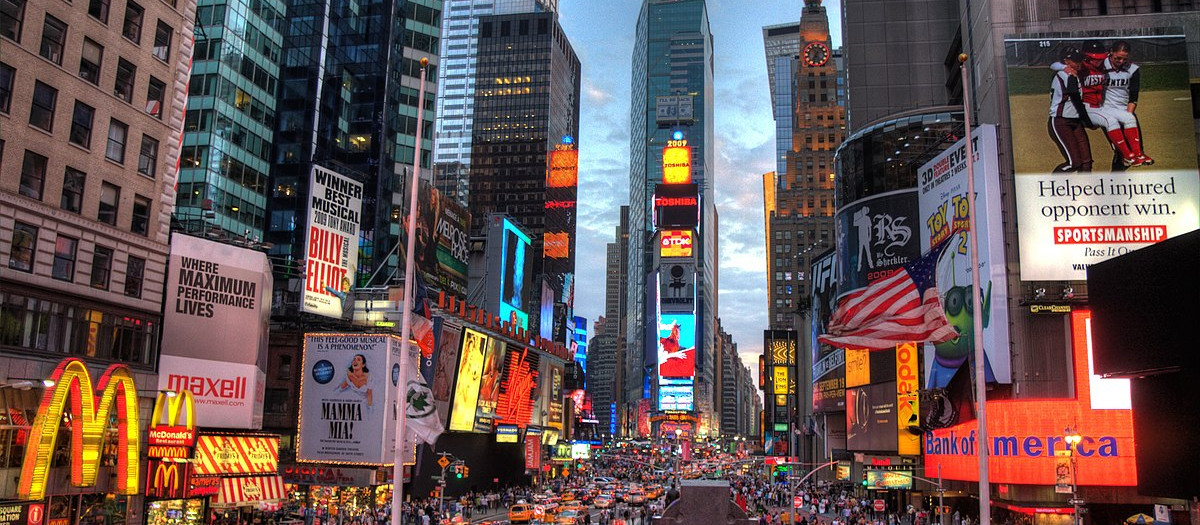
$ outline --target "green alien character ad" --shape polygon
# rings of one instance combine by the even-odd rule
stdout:
[[[969,244],[968,156],[966,139],[961,140],[917,170],[922,254],[946,243],[937,264],[936,284],[948,321],[958,332],[959,336],[942,343],[925,343],[925,388],[944,388],[963,364],[971,360],[974,350],[974,315],[981,315],[983,330],[982,336],[988,382],[1011,383],[1011,355],[1009,349],[1004,245],[1001,233],[1000,200],[996,131],[994,125],[977,126],[972,134],[973,172],[975,180],[977,244],[981,308],[976,313],[972,299],[971,254]]]

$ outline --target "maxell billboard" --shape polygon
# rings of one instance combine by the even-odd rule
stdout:
[[[173,237],[168,265],[166,308],[164,312],[162,354],[159,359],[158,390],[190,390],[195,397],[198,418],[204,427],[261,429],[263,382],[272,281],[269,263],[264,253],[176,233]]]
[[[352,307],[353,301],[350,291],[355,282],[358,254],[358,242],[361,217],[363,189],[361,183],[315,164],[310,175],[308,218],[306,229],[306,243],[305,284],[301,299],[302,311],[340,319],[345,311]]]
[[[945,388],[956,371],[973,353],[973,314],[970,307],[973,292],[969,249],[966,139],[962,139],[918,169],[918,179],[920,243],[922,253],[928,253],[932,247],[944,242],[950,243],[937,261],[935,281],[947,318],[961,336],[942,343],[925,343],[926,388]],[[996,127],[982,124],[972,132],[977,217],[976,221],[981,288],[983,339],[987,365],[987,380],[1002,383],[1012,383],[1008,314],[1004,238],[1001,232],[1000,195]]]
[[[1142,31],[1161,33],[1155,36],[1115,36],[1109,32],[1062,39],[1016,35],[1005,40],[1021,275],[1023,281],[1085,281],[1087,266],[1196,229],[1200,224],[1200,198],[1189,68],[1184,34],[1164,28],[1147,28]],[[1071,87],[1078,84],[1086,121],[1072,103],[1048,107],[1047,101],[1069,100]],[[1056,72],[1068,50],[1082,50],[1082,54],[1065,61],[1072,69]],[[1049,112],[1051,134],[1047,134],[1045,121]]]

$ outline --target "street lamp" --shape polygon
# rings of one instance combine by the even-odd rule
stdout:
[[[676,461],[675,474],[676,480],[675,484],[677,490],[681,490],[681,478],[682,458],[683,452],[681,440],[682,431],[680,428],[676,428],[674,432],[676,440],[680,447],[679,457]]]
[[[1075,452],[1077,445],[1081,442],[1082,437],[1074,427],[1067,427],[1064,431],[1064,439],[1069,448],[1071,467],[1072,497],[1070,502],[1073,506],[1073,523],[1076,525],[1081,525],[1082,521],[1081,514],[1082,506],[1085,502],[1078,496],[1077,475],[1077,465]]]
[[[21,380],[9,383],[0,383],[0,388],[9,388],[17,390],[29,390],[36,387],[39,388],[50,388],[56,385],[55,381],[50,379],[36,380],[31,380],[19,378],[9,378],[12,379],[21,379]]]

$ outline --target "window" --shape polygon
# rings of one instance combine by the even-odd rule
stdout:
[[[93,124],[94,108],[83,103],[77,100],[75,103],[69,139],[71,143],[87,148],[90,147],[90,142]]]
[[[29,120],[30,124],[46,131],[52,131],[57,95],[57,89],[41,82],[37,81],[35,85]]]
[[[140,43],[144,13],[144,9],[132,1],[127,2],[122,32],[124,37],[136,43]]]
[[[133,90],[136,74],[136,66],[129,62],[123,59],[119,59],[118,66],[114,83],[114,95],[119,98],[127,102],[132,103],[133,97]]]
[[[23,163],[19,188],[19,192],[21,195],[41,200],[44,185],[47,166],[47,158],[31,151],[26,150]]]
[[[145,264],[145,260],[134,256],[129,256],[127,266],[124,288],[125,295],[132,297],[140,297],[142,292],[142,287]]]
[[[111,119],[106,149],[106,158],[119,163],[123,163],[125,154],[125,146],[128,130],[127,125],[115,119]]]
[[[97,19],[103,23],[107,24],[108,18],[110,0],[89,0],[88,13],[91,16]]]
[[[108,288],[112,267],[113,251],[109,248],[97,245],[94,252],[90,278],[90,286],[98,289],[107,290]]]
[[[88,38],[84,38],[80,61],[79,76],[84,79],[94,84],[99,84],[99,76],[102,62],[103,52],[103,47]]]
[[[10,111],[10,107],[12,95],[12,91],[15,77],[15,69],[3,63],[0,63],[0,112],[7,113]]]
[[[52,273],[52,277],[59,280],[72,281],[74,274],[76,253],[78,240],[67,236],[59,235],[56,240],[55,247],[55,252]]]
[[[0,35],[20,43],[20,38],[23,21],[24,10],[25,6],[25,0],[0,0]]]
[[[63,50],[66,38],[67,29],[67,25],[53,16],[47,14],[45,17],[39,54],[43,57],[53,62],[59,66],[62,62]]]
[[[32,272],[34,257],[36,252],[37,228],[31,225],[19,222],[15,222],[14,226],[9,264],[9,268],[27,272]]]
[[[162,109],[164,101],[166,88],[165,83],[156,78],[151,76],[148,83],[146,99],[146,114],[162,119]]]
[[[60,207],[64,210],[80,214],[82,206],[82,201],[86,180],[86,173],[68,166],[65,170],[62,194],[60,201]]]
[[[173,31],[172,27],[164,23],[160,20],[157,24],[155,33],[154,44],[152,52],[154,56],[161,60],[166,61],[170,53],[170,49]]]
[[[158,141],[143,133],[139,154],[138,165],[138,172],[149,177],[153,178],[156,174]]]
[[[148,225],[150,216],[151,203],[150,199],[140,195],[135,195],[132,212],[131,231],[136,234],[147,235],[149,229]]]
[[[120,195],[120,188],[108,182],[104,182],[101,189],[99,207],[97,219],[102,222],[112,225],[116,225]]]

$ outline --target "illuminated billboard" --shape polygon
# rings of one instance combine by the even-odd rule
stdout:
[[[355,284],[358,254],[359,227],[361,223],[363,188],[361,183],[315,164],[310,174],[306,232],[305,284],[301,300],[302,311],[340,319],[353,304],[351,289]]]
[[[691,149],[686,140],[671,140],[663,150],[663,184],[688,184],[692,182],[691,165]]]
[[[659,386],[658,405],[658,410],[671,410],[690,411],[694,409],[694,387],[693,380],[689,379],[685,380],[671,380],[667,379]]]
[[[896,471],[867,469],[865,473],[867,477],[867,488],[883,490],[892,489],[896,489],[911,490],[913,478],[911,471]]]
[[[433,382],[431,383],[434,402],[437,411],[443,419],[442,424],[446,425],[445,417],[449,414],[456,370],[458,365],[461,342],[462,329],[442,323],[442,330],[438,342]]]
[[[529,307],[533,306],[532,276],[533,260],[536,256],[530,253],[531,247],[531,237],[510,217],[498,214],[490,217],[488,235],[487,258],[488,274],[499,278],[488,280],[486,293],[488,303],[497,305],[496,311],[502,320],[524,328],[529,328]]]
[[[812,390],[813,410],[818,413],[839,411],[845,409],[846,361],[845,349],[818,342],[818,337],[827,331],[829,320],[836,305],[837,286],[836,265],[836,252],[831,252],[811,262],[810,271],[812,287],[810,324],[811,330],[807,335],[812,354]]]
[[[773,393],[777,395],[783,395],[788,394],[789,378],[788,368],[784,366],[777,366],[772,367],[773,371],[772,377]]]
[[[920,431],[914,432],[909,430],[919,428],[920,424],[919,395],[919,369],[918,348],[916,343],[903,343],[896,346],[896,376],[897,436],[898,442],[897,451],[898,455],[921,455],[921,448]]]
[[[961,336],[942,343],[925,343],[926,388],[945,388],[956,371],[973,355],[974,337],[968,224],[969,218],[966,142],[965,137],[920,167],[918,188],[920,243],[922,254],[945,242],[949,243],[937,261],[935,281],[948,320]],[[975,203],[981,289],[983,340],[989,382],[1012,383],[1008,308],[992,306],[1008,304],[1004,235],[997,233],[1001,228],[999,160],[995,125],[981,125],[972,132],[972,144],[976,159],[973,169],[977,196]]]
[[[491,343],[491,339],[482,333],[469,329],[463,329],[462,343],[450,418],[449,430],[471,432],[475,431],[475,419],[480,386],[486,352]]]
[[[896,387],[893,381],[850,388],[846,388],[846,441],[848,449],[867,451],[893,451],[897,449]]]
[[[696,266],[694,261],[689,259],[672,259],[670,260],[662,260],[658,277],[659,287],[659,311],[666,313],[685,313],[689,314],[695,311],[696,293]]]
[[[435,290],[443,290],[465,297],[468,277],[467,268],[469,256],[469,238],[471,215],[467,209],[453,199],[445,196],[425,180],[420,180],[421,197],[418,201],[418,217],[416,245],[414,252],[416,267],[423,275],[428,285]]]
[[[1016,35],[1005,39],[1012,143],[1015,185],[1021,279],[1025,281],[1085,281],[1087,266],[1196,229],[1200,222],[1200,193],[1195,140],[1180,131],[1194,128],[1186,37],[1174,29],[1138,28],[1160,36],[1114,36],[1110,32],[1067,38]],[[1047,135],[1047,94],[1068,78],[1067,72],[1051,69],[1067,49],[1083,49],[1091,44],[1099,49],[1075,62],[1088,122],[1084,122],[1073,110],[1051,116],[1051,130],[1072,130]],[[1128,85],[1140,77],[1136,88]]]
[[[695,338],[695,315],[691,313],[662,313],[658,323],[658,370],[660,379],[671,378],[692,378],[695,374],[695,361],[696,357]]]
[[[692,257],[693,249],[693,232],[690,230],[663,230],[660,232],[659,255],[662,258],[679,257]]]
[[[1065,448],[1063,427],[1070,424],[1079,430],[1083,439],[1077,448],[1079,468],[1076,473],[1079,485],[1137,486],[1137,478],[1132,410],[1104,408],[1111,405],[1093,403],[1093,389],[1115,389],[1128,396],[1128,383],[1095,383],[1089,373],[1090,335],[1090,312],[1077,310],[1071,313],[1073,362],[1076,391],[1074,398],[988,401],[987,418],[989,446],[989,469],[991,482],[1050,486],[1055,484],[1054,456]],[[944,479],[976,481],[978,477],[977,440],[977,419],[963,424],[926,433],[924,437],[925,477],[937,476],[939,465]]]
[[[496,420],[501,423],[510,424],[523,428],[530,423],[536,397],[539,391],[539,374],[540,354],[528,348],[508,350],[495,412]]]
[[[654,207],[655,225],[661,228],[674,228],[679,229],[696,227],[699,219],[699,211],[698,184],[659,184],[655,186]]]
[[[483,361],[474,426],[474,432],[492,433],[497,403],[499,399],[501,383],[507,344],[493,337],[487,347]]]
[[[548,159],[548,164],[546,180],[546,187],[553,188],[573,187],[577,185],[578,161],[578,150],[571,145],[559,145],[556,149],[549,151],[547,155]]]

